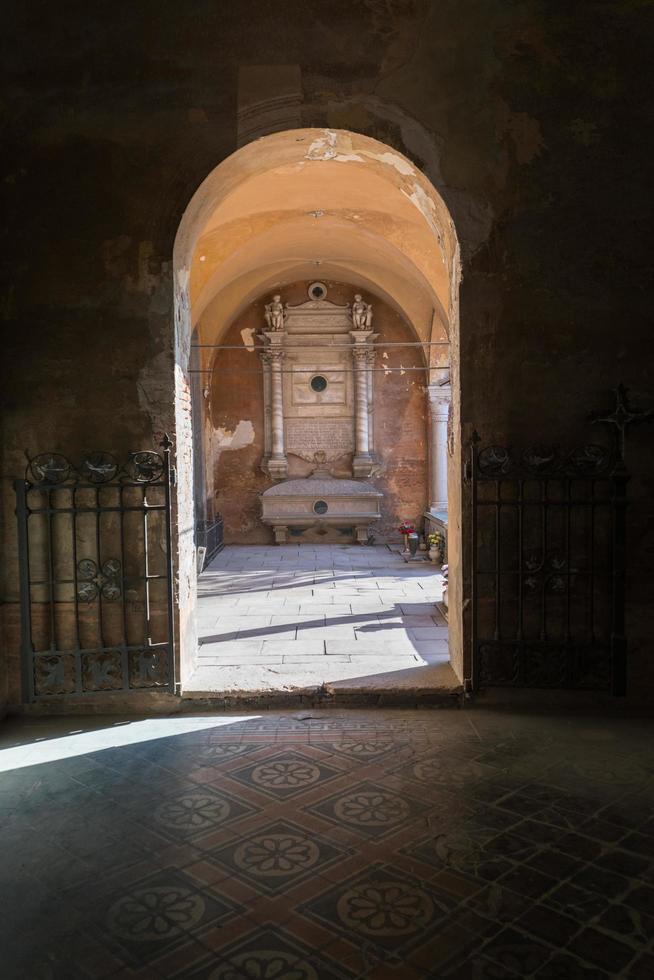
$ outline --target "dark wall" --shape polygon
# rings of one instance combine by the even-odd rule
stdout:
[[[408,155],[434,181],[452,212],[462,245],[461,337],[464,424],[497,441],[577,441],[588,438],[587,413],[609,405],[608,390],[621,378],[644,404],[654,399],[650,348],[651,96],[649,87],[654,8],[647,0],[560,3],[504,0],[303,0],[222,2],[34,2],[5,4],[2,38],[5,77],[3,178],[4,248],[2,304],[5,332],[3,477],[21,473],[26,449],[75,451],[95,444],[118,452],[153,443],[171,422],[172,343],[170,269],[173,240],[183,209],[206,174],[238,145],[239,66],[270,65],[271,90],[279,65],[298,65],[299,92],[289,111],[299,125],[350,128],[383,140]],[[630,433],[629,598],[631,690],[654,688],[648,615],[654,557],[652,430],[643,427]],[[4,497],[5,622],[11,625],[16,592],[12,499]],[[7,652],[15,657],[15,634],[8,625]],[[265,130],[265,92],[260,109]]]

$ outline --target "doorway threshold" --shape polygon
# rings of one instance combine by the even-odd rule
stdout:
[[[295,705],[299,704],[380,705],[451,704],[460,697],[462,688],[450,664],[447,623],[437,605],[442,598],[443,574],[429,562],[409,563],[385,546],[302,545],[266,547],[228,545],[201,575],[198,584],[198,649],[193,671],[183,686],[183,698],[220,704]]]
[[[234,665],[200,665],[192,674],[182,693],[182,699],[226,708],[252,706],[273,708],[306,706],[319,707],[373,706],[388,707],[457,707],[462,703],[463,689],[448,661],[430,664],[413,662],[410,666],[400,664],[400,657],[380,656],[376,663],[357,676],[343,677],[345,663],[322,667],[315,663],[280,665],[275,667]],[[351,673],[365,668],[350,663]],[[325,660],[333,659],[325,654]]]

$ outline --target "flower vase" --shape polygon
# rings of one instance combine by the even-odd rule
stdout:
[[[404,555],[408,555],[410,554],[410,550],[408,544],[408,539],[409,535],[407,534],[403,534],[402,537],[403,535],[404,544],[402,554]]]

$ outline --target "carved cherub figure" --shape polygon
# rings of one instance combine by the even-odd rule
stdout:
[[[265,306],[265,319],[271,331],[281,331],[284,329],[286,314],[279,294],[274,294],[272,301]]]
[[[355,329],[362,330],[368,330],[372,328],[372,306],[363,300],[361,294],[355,294],[351,312],[352,319]]]

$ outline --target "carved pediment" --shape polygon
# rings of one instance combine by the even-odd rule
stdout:
[[[296,305],[286,304],[285,309],[286,316],[285,323],[285,328],[288,333],[300,332],[305,333],[320,333],[326,331],[340,333],[353,329],[350,312],[350,304],[339,305],[323,299],[309,301]]]
[[[285,306],[286,310],[291,313],[302,311],[318,311],[322,312],[329,311],[333,312],[336,311],[347,316],[350,308],[349,302],[343,305],[336,304],[324,299],[318,300],[309,300],[302,303],[294,305],[286,303]]]

